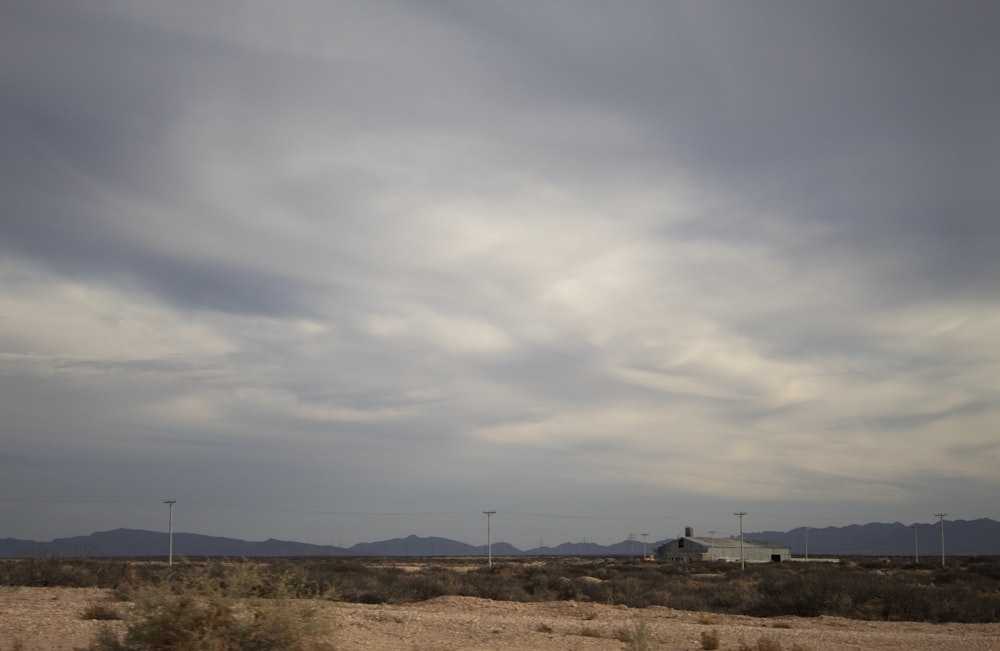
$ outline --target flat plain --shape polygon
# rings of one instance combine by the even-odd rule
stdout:
[[[611,649],[702,649],[704,636],[717,638],[718,648],[740,651],[906,650],[1000,650],[1000,621],[956,622],[885,621],[820,614],[812,616],[779,615],[765,616],[681,609],[660,605],[632,606],[609,599],[594,601],[581,589],[576,597],[523,601],[448,594],[416,600],[402,597],[375,603],[377,594],[358,592],[348,600],[344,584],[335,595],[327,585],[327,594],[294,600],[312,607],[324,631],[316,642],[327,642],[332,649],[351,650],[455,651],[474,650],[552,651]],[[123,634],[134,605],[121,588],[5,585],[0,586],[0,650],[84,650],[103,626]],[[366,561],[337,569],[365,567],[371,572],[365,585],[369,591],[407,580],[439,583],[442,576],[496,576],[513,571],[502,569],[488,574],[476,565],[454,563],[442,570],[441,561]],[[85,618],[99,606],[111,609],[124,619],[96,620]],[[594,576],[572,578],[573,585],[585,584],[591,591],[600,587]],[[724,580],[709,574],[686,575],[686,579],[708,583]],[[886,570],[857,568],[877,581],[886,577]],[[282,568],[295,567],[295,561],[283,561]],[[566,569],[565,564],[553,563],[557,571]],[[563,585],[567,582],[552,578],[552,585]]]

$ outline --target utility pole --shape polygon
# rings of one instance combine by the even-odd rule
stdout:
[[[743,518],[748,512],[735,512],[734,515],[739,517],[740,525],[740,550],[741,570],[745,570],[744,544],[743,527]]]
[[[944,518],[949,514],[945,513],[937,513],[934,517],[939,517],[940,521],[941,531],[941,561],[942,567],[945,567],[945,557],[944,534]]]
[[[497,512],[494,510],[484,510],[483,513],[487,515],[488,527],[488,566],[492,569],[492,550],[491,527],[491,517]]]
[[[914,534],[915,554],[914,563],[917,564],[919,563],[919,558],[918,535],[918,524],[914,523],[912,526],[914,530]]]
[[[164,503],[168,504],[168,567],[172,566],[173,546],[172,507],[177,501],[173,499],[169,499],[164,501]]]
[[[634,560],[634,549],[635,533],[629,533],[627,537],[630,544],[630,560]]]
[[[648,558],[647,553],[647,538],[650,533],[643,533],[639,534],[643,537],[643,559],[644,561]]]
[[[804,526],[805,540],[805,558],[807,561],[809,557],[808,546],[808,538],[809,528],[807,525],[805,528]]]

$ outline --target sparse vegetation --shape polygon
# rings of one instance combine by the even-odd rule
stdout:
[[[406,567],[381,559],[308,558],[259,560],[253,563],[181,562],[169,569],[161,562],[133,562],[116,559],[64,559],[50,558],[0,560],[0,585],[92,587],[111,588],[118,598],[140,602],[149,589],[167,585],[178,594],[209,578],[217,582],[226,567],[228,597],[241,581],[245,599],[323,599],[364,603],[408,603],[449,595],[527,602],[569,600],[642,608],[657,605],[686,610],[765,617],[830,615],[867,620],[990,623],[1000,619],[1000,558],[955,559],[945,568],[888,559],[859,559],[836,565],[789,563],[748,566],[744,573],[732,564],[675,564],[583,559],[521,559],[496,563],[493,568],[469,565],[471,560],[442,558]],[[707,625],[716,623],[708,613],[700,621]],[[253,573],[252,579],[240,576],[239,572]]]
[[[89,620],[122,620],[122,615],[118,609],[106,602],[93,603],[85,609],[81,616],[82,619]]]
[[[738,647],[738,651],[784,651],[784,648],[780,641],[774,638],[765,636],[760,638],[754,643],[741,642]],[[793,644],[788,651],[808,651],[807,647],[804,647],[798,644]]]
[[[652,633],[644,621],[638,621],[631,629],[622,629],[616,637],[625,644],[626,651],[650,651],[653,647],[654,642]]]
[[[140,587],[123,641],[109,629],[103,629],[89,647],[89,651],[135,651],[208,649],[212,651],[290,651],[328,648],[318,640],[321,630],[309,607],[291,598],[287,583],[283,577],[262,571],[261,566],[249,563],[228,564],[211,563],[192,571],[188,568],[169,572],[163,581]]]
[[[704,631],[700,633],[701,643],[701,648],[704,650],[715,650],[720,648],[720,636],[717,630],[710,631]]]
[[[739,651],[782,651],[782,646],[780,642],[772,638],[766,637],[761,637],[754,644],[742,643],[738,646]]]

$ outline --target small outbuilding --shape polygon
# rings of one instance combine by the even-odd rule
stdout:
[[[663,545],[656,549],[658,560],[664,560],[688,562],[693,561],[723,561],[738,562],[742,559],[746,562],[780,562],[792,559],[789,547],[768,541],[755,539],[743,539],[741,552],[741,539],[736,538],[695,537],[692,528],[688,527],[685,531],[685,535]]]

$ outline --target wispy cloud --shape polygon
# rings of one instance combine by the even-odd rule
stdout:
[[[209,533],[345,542],[414,532],[476,539],[481,509],[594,515],[587,532],[559,519],[513,518],[505,535],[514,543],[545,537],[620,539],[619,513],[682,517],[697,527],[723,530],[734,507],[784,517],[919,519],[939,507],[995,517],[998,344],[998,158],[997,9],[987,2],[947,8],[924,2],[855,6],[550,3],[542,7],[372,3],[351,7],[297,1],[280,7],[13,3],[0,30],[0,366],[4,495],[109,500],[121,495],[192,502],[191,527]],[[53,519],[16,507],[7,519],[22,537],[71,534],[93,527],[156,526],[160,515],[146,504],[74,510]],[[380,513],[447,511],[430,532],[402,516],[335,518],[321,527],[292,513],[316,509]],[[250,529],[240,511],[204,505],[265,503],[285,512]]]

